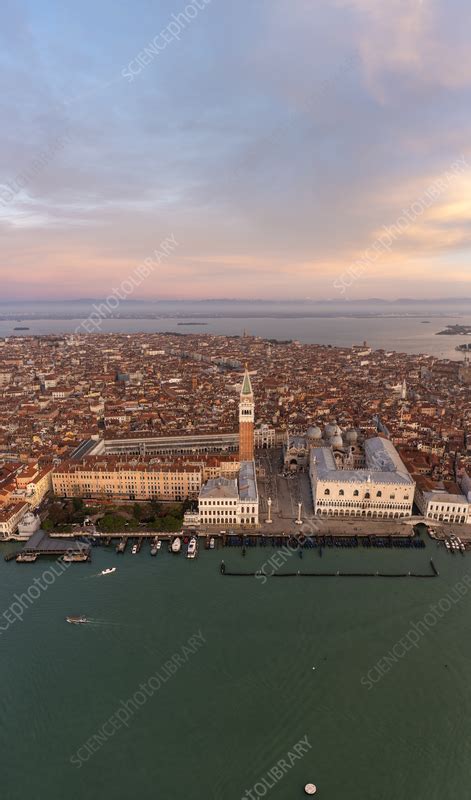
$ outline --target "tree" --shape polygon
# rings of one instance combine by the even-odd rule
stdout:
[[[121,516],[117,514],[111,513],[107,513],[98,521],[97,525],[100,530],[106,532],[120,532],[125,530],[125,519]]]
[[[172,532],[180,530],[181,526],[181,520],[177,519],[173,516],[169,514],[157,521],[160,525],[160,530]]]
[[[68,520],[68,514],[66,510],[62,508],[62,506],[58,504],[54,504],[49,508],[49,512],[48,516],[54,526],[58,525],[63,524]]]

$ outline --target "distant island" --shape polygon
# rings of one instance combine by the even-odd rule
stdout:
[[[205,326],[209,324],[206,322],[178,322],[177,325],[182,326]]]
[[[465,325],[455,324],[453,325],[448,325],[445,330],[436,333],[436,335],[446,335],[450,336],[461,335],[471,335],[471,325]]]

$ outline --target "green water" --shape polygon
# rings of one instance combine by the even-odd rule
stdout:
[[[471,557],[451,556],[429,543],[425,551],[326,551],[322,560],[312,551],[301,560],[295,555],[289,565],[296,569],[411,570],[427,572],[431,555],[441,573],[438,579],[271,579],[264,585],[255,579],[223,577],[218,572],[222,554],[229,568],[256,569],[274,552],[270,549],[251,550],[244,559],[239,550],[203,551],[195,562],[163,552],[151,559],[146,545],[138,555],[117,556],[113,549],[94,548],[92,564],[72,564],[0,638],[2,689],[0,704],[1,799],[68,800],[102,798],[238,800],[274,767],[306,734],[312,747],[267,794],[274,800],[302,798],[306,781],[318,784],[318,798],[364,800],[469,798],[471,781],[471,590],[369,691],[360,679],[417,622],[471,570]],[[78,769],[70,758],[128,698],[199,630],[206,640],[162,687]],[[49,566],[47,560],[23,565],[0,560],[0,589],[2,610]],[[66,614],[84,614],[101,622],[80,626],[66,625]],[[106,577],[93,577],[106,566],[117,566],[117,573]]]

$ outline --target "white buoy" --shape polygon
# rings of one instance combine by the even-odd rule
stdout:
[[[317,788],[314,784],[310,783],[307,783],[305,787],[305,793],[308,795],[313,795],[317,792]]]

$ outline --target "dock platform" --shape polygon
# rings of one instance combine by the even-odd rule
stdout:
[[[91,545],[82,542],[70,539],[65,539],[51,538],[44,530],[38,529],[24,545],[20,553],[26,555],[28,554],[40,556],[52,556],[56,558],[63,556],[78,557],[77,560],[90,556]]]

